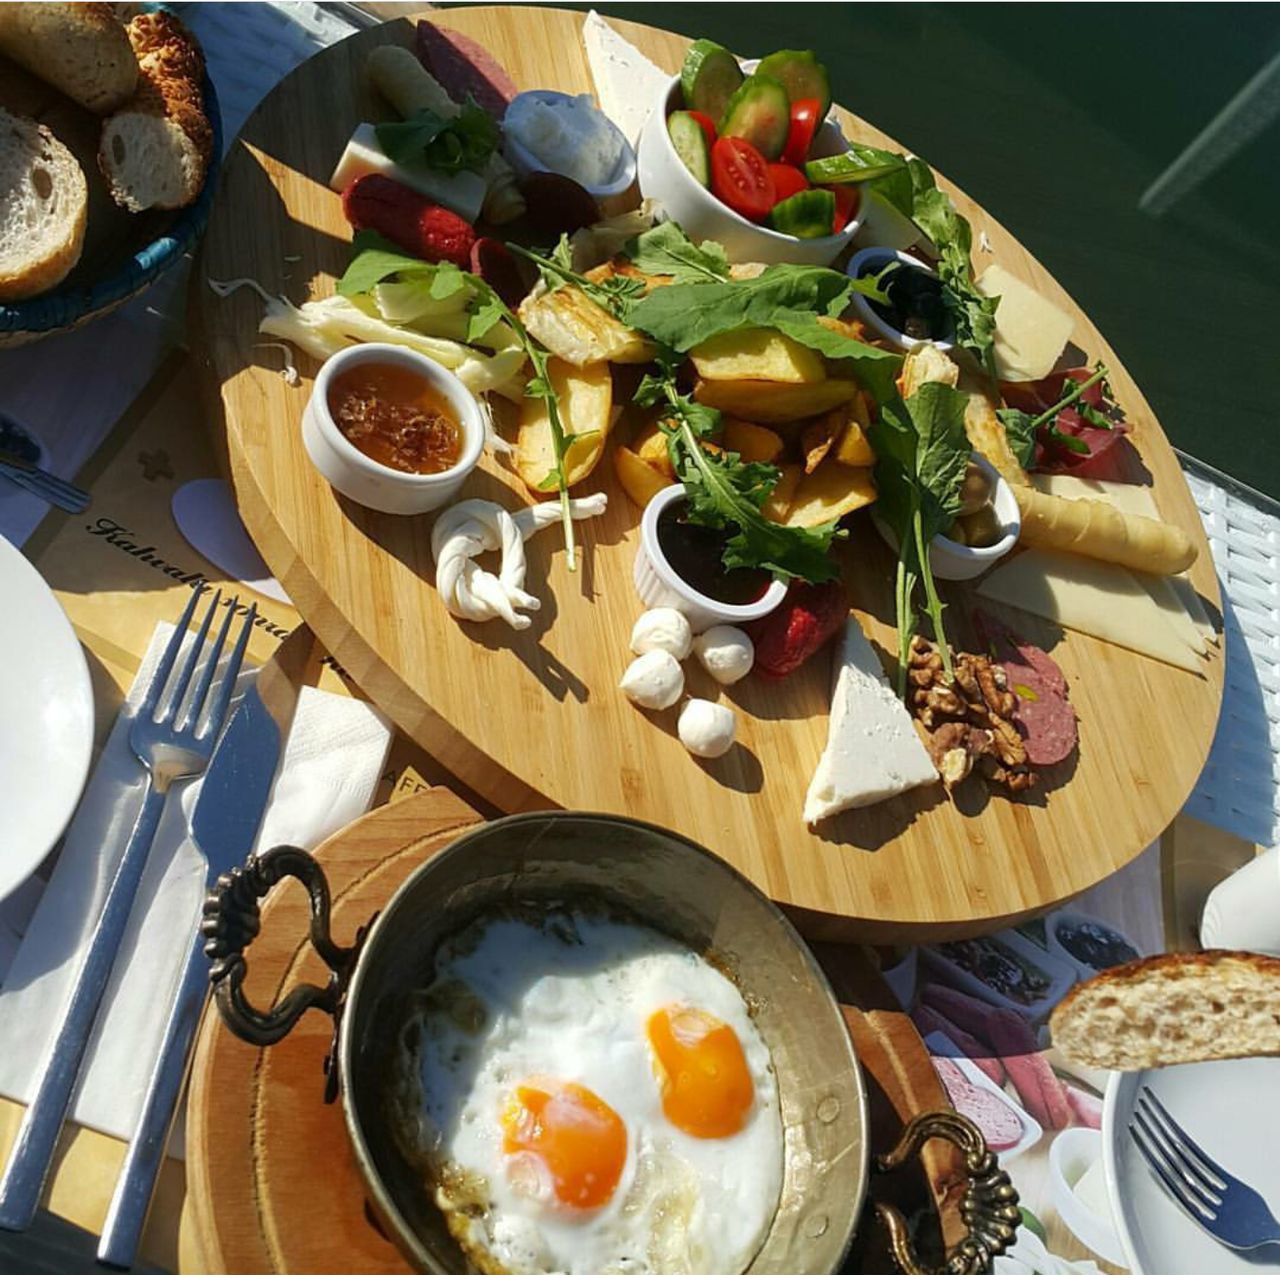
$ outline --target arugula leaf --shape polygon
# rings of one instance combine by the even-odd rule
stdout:
[[[725,250],[717,243],[708,240],[699,247],[689,239],[677,223],[668,220],[639,235],[624,246],[623,251],[636,267],[647,274],[673,276],[676,283],[722,282],[731,278]]]
[[[451,173],[482,168],[500,145],[500,130],[495,120],[469,97],[455,118],[446,119],[428,110],[422,109],[403,121],[378,124],[375,130],[381,150],[394,161],[403,164],[421,164],[433,170]]]
[[[802,578],[816,584],[837,577],[838,569],[827,554],[832,541],[839,533],[834,522],[808,529],[784,526],[766,519],[760,510],[778,481],[779,471],[772,465],[742,462],[734,452],[708,453],[701,444],[719,432],[721,413],[679,393],[675,379],[680,360],[676,352],[667,348],[658,354],[659,372],[646,376],[637,391],[637,401],[650,404],[665,401],[671,413],[659,421],[675,471],[685,486],[689,520],[718,529],[733,528],[722,557],[725,568],[754,567],[770,570],[777,578]]]
[[[1036,431],[1032,417],[1027,413],[1018,409],[1002,408],[997,411],[997,416],[1004,427],[1007,440],[1016,459],[1025,471],[1034,465],[1036,441]]]
[[[883,405],[868,433],[877,457],[875,472],[878,512],[894,531],[900,549],[895,591],[899,640],[899,694],[905,693],[910,641],[917,627],[914,600],[917,583],[925,589],[924,609],[931,623],[947,676],[951,674],[950,650],[943,624],[943,605],[937,593],[929,560],[929,545],[934,536],[949,529],[960,509],[960,491],[971,454],[964,423],[968,395],[940,383],[926,383],[904,402],[900,399]]]
[[[507,242],[509,250],[534,264],[549,291],[554,291],[569,283],[573,284],[614,317],[625,323],[630,302],[644,294],[646,285],[643,279],[625,275],[614,275],[598,281],[591,280],[571,269],[564,261],[567,249],[567,238],[562,235],[560,243],[549,259],[513,242]]]
[[[678,352],[685,353],[708,338],[743,327],[776,327],[776,320],[793,316],[797,310],[836,317],[845,310],[854,280],[828,268],[791,265],[772,265],[754,279],[698,284],[675,284],[655,289],[628,308],[625,321]]]
[[[572,269],[573,259],[573,249],[570,237],[567,232],[562,232],[555,248],[551,253],[550,260],[555,264],[567,271]]]
[[[394,244],[372,231],[359,231],[353,241],[354,255],[337,286],[337,291],[341,296],[351,297],[371,291],[374,286],[393,275],[401,274],[407,276],[432,274],[436,269],[432,264],[405,253]]]

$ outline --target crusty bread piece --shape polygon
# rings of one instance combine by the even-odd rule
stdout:
[[[1074,1063],[1098,1068],[1129,1071],[1196,1061],[1280,1054],[1280,959],[1249,953],[1211,951],[1195,954],[1169,954],[1122,964],[1076,986],[1054,1010],[1050,1023],[1054,1044]]]
[[[86,178],[74,155],[43,126],[0,109],[0,300],[5,302],[31,297],[52,288],[66,276],[79,260],[84,240],[88,195]]]
[[[137,61],[124,28],[109,3],[0,3],[0,51],[90,110],[104,115],[127,101],[136,90],[138,75]]]
[[[128,37],[138,61],[140,80],[135,98],[105,122],[99,149],[99,165],[117,202],[134,213],[153,207],[169,209],[190,205],[202,188],[212,154],[212,132],[204,112],[202,84],[204,65],[198,46],[178,20],[164,11],[137,15],[128,26]]]

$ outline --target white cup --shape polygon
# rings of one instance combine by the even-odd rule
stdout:
[[[1200,938],[1202,947],[1256,952],[1280,956],[1280,845],[1264,852],[1219,883],[1209,895],[1201,917]]]
[[[412,515],[431,511],[453,500],[482,456],[485,440],[485,425],[476,398],[453,373],[414,350],[393,344],[367,343],[348,347],[330,357],[319,371],[302,420],[303,444],[313,464],[337,491],[368,508],[391,514]],[[453,467],[435,474],[409,473],[387,467],[363,453],[341,433],[328,407],[328,387],[336,374],[363,363],[393,364],[416,373],[443,397],[456,414],[463,436],[461,455]]]

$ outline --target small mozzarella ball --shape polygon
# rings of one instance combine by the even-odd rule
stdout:
[[[634,704],[647,709],[665,709],[676,703],[684,691],[684,675],[679,663],[669,651],[654,650],[641,655],[630,664],[619,683],[620,688]]]
[[[689,621],[681,612],[669,607],[660,607],[645,611],[637,620],[631,634],[630,649],[639,656],[657,649],[668,652],[677,660],[684,660],[689,655],[693,639]]]
[[[721,685],[730,685],[740,680],[750,672],[754,661],[754,647],[751,638],[740,628],[727,625],[717,625],[703,632],[694,640],[693,647],[699,661],[711,676]]]
[[[736,729],[736,716],[727,706],[692,697],[682,708],[678,721],[678,732],[680,740],[691,753],[699,757],[710,759],[724,755],[733,746]]]

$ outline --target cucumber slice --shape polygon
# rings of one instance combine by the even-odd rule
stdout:
[[[769,161],[777,160],[784,149],[790,126],[790,102],[786,90],[778,81],[757,72],[745,80],[729,100],[717,130],[720,137],[738,137],[751,143]]]
[[[682,68],[681,82],[685,104],[688,109],[703,111],[713,120],[719,119],[728,101],[742,82],[743,74],[735,58],[725,48],[708,39],[699,39],[691,45]]]
[[[836,184],[872,181],[905,170],[905,161],[899,156],[895,156],[888,152],[873,151],[871,155],[861,155],[852,149],[838,155],[808,161],[804,166],[805,177],[813,184]]]
[[[689,112],[677,111],[671,114],[667,122],[667,129],[673,146],[683,163],[697,182],[704,187],[709,186],[709,154],[705,131]]]
[[[828,190],[809,189],[799,192],[774,206],[769,215],[769,224],[772,229],[798,238],[807,239],[829,236],[833,233],[835,213],[835,196]]]
[[[812,51],[782,50],[769,55],[759,63],[756,72],[778,80],[785,88],[792,102],[804,99],[817,99],[820,104],[819,120],[825,120],[831,106],[831,96],[827,71]]]

